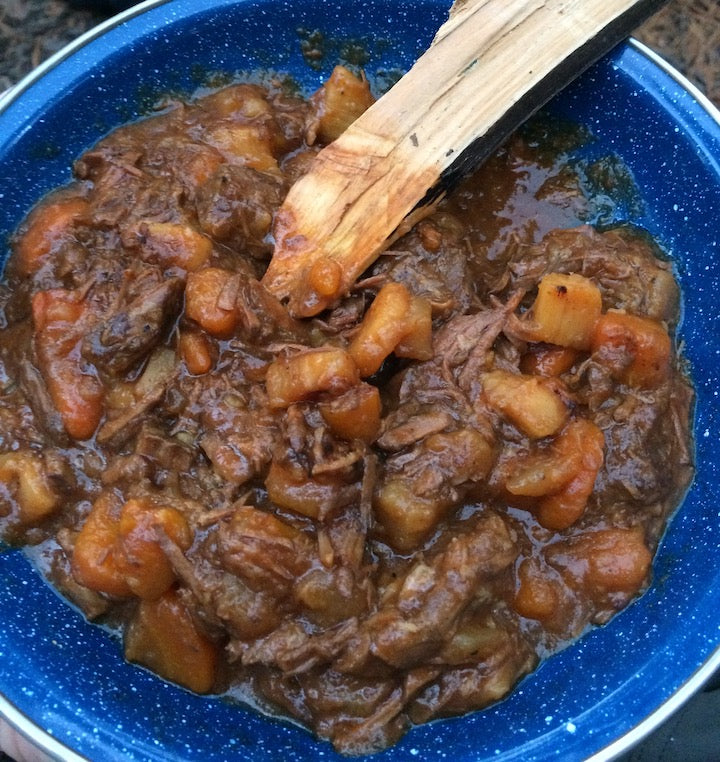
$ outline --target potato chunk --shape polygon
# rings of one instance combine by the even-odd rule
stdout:
[[[174,265],[188,271],[194,271],[205,265],[212,252],[212,243],[209,238],[186,224],[167,222],[150,221],[139,224],[138,233],[143,251],[143,259],[156,260],[165,266]]]
[[[358,370],[350,355],[341,348],[326,347],[315,350],[310,350],[288,357],[276,359],[268,367],[266,377],[266,387],[270,405],[275,408],[282,408],[310,397],[320,391],[340,395],[360,381]]]
[[[352,584],[349,580],[348,570],[344,567],[328,568],[316,566],[303,575],[296,583],[293,590],[293,595],[303,608],[305,615],[314,623],[323,627],[329,627],[355,616],[359,616],[366,611],[368,603],[367,590]]]
[[[559,431],[568,419],[569,410],[560,392],[561,388],[557,382],[539,377],[516,374],[501,369],[482,374],[483,394],[489,405],[500,413],[531,438],[540,438],[552,435]]]
[[[393,546],[400,552],[413,550],[427,537],[444,515],[453,502],[451,496],[420,496],[414,493],[409,483],[401,478],[388,479],[377,491],[373,503],[374,510],[388,535]]]
[[[18,518],[22,524],[33,524],[53,513],[59,504],[59,497],[52,488],[39,455],[29,450],[6,453],[0,456],[0,482],[13,493],[18,507]]]
[[[385,359],[395,348],[407,333],[406,316],[410,310],[411,296],[406,287],[399,283],[390,282],[382,287],[364,316],[359,329],[352,341],[348,350],[360,371],[361,376],[366,377],[377,372]]]
[[[205,133],[204,138],[209,144],[215,148],[231,163],[236,163],[247,166],[259,171],[279,173],[278,164],[272,150],[272,139],[267,129],[260,123],[238,123],[227,121],[218,124]]]
[[[541,341],[581,350],[589,350],[595,323],[600,316],[602,308],[602,298],[598,287],[585,277],[577,274],[550,273],[540,281],[537,296],[531,310],[532,333],[535,341]]]
[[[392,546],[402,552],[414,549],[429,536],[451,507],[459,501],[461,493],[456,488],[478,482],[487,476],[495,459],[494,447],[476,430],[469,427],[448,432],[438,432],[427,437],[419,448],[415,466],[416,476],[414,481],[401,474],[392,474],[377,488],[373,502],[373,508]],[[425,468],[419,467],[424,460]]]

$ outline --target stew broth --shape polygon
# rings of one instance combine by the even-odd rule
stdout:
[[[127,658],[195,692],[250,696],[265,711],[297,719],[346,754],[370,753],[393,744],[412,724],[478,709],[504,697],[539,662],[622,609],[650,584],[652,554],[692,472],[689,426],[692,392],[673,339],[680,298],[671,265],[642,230],[591,226],[627,189],[621,165],[612,156],[592,166],[570,156],[586,134],[536,119],[386,252],[344,299],[314,320],[297,321],[260,284],[272,250],[272,220],[291,183],[307,170],[316,152],[373,101],[366,82],[341,68],[309,101],[272,86],[236,84],[116,130],[76,161],[74,181],[41,201],[16,232],[1,292],[4,329],[0,335],[0,508],[3,537],[29,550],[49,580],[91,620],[119,629]]]

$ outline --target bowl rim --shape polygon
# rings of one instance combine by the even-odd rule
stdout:
[[[698,668],[676,692],[627,732],[588,758],[587,762],[603,762],[614,759],[633,748],[661,725],[695,695],[720,667],[720,645],[718,645]],[[73,40],[32,70],[15,84],[0,94],[0,115],[29,89],[64,61],[103,35],[135,17],[160,6],[172,4],[172,0],[144,0],[97,24]],[[87,758],[79,754],[60,741],[12,703],[0,690],[0,720],[19,733],[39,750],[62,762],[86,762]],[[633,37],[629,37],[624,44],[638,52],[664,73],[692,98],[720,128],[720,109],[695,84],[652,48]]]
[[[613,759],[634,747],[658,728],[696,694],[720,667],[720,644],[715,649],[698,669],[674,694],[637,725],[615,741],[589,758],[586,762],[600,762]],[[720,126],[720,109],[697,86],[654,50],[647,45],[634,38],[629,38],[628,43],[669,76],[697,102],[716,123]]]

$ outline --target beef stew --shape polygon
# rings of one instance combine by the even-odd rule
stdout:
[[[542,660],[624,608],[650,583],[652,553],[693,472],[689,427],[692,393],[673,340],[680,299],[671,265],[642,230],[588,225],[626,180],[613,156],[592,166],[569,162],[567,150],[588,137],[581,131],[536,120],[391,247],[343,300],[313,320],[297,321],[261,285],[272,250],[273,216],[292,182],[308,168],[322,139],[331,138],[373,100],[366,81],[341,70],[307,101],[274,84],[234,84],[115,131],[75,162],[75,181],[41,201],[16,233],[1,292],[3,330],[0,336],[0,524],[5,540],[30,547],[49,580],[90,619],[108,624],[122,634],[126,657],[195,692],[251,696],[262,710],[295,718],[348,755],[377,751],[395,742],[411,724],[481,708],[503,697]],[[314,273],[316,289],[333,278],[332,267]]]

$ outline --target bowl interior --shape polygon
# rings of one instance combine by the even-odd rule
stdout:
[[[718,477],[720,329],[716,299],[720,282],[715,265],[718,235],[714,207],[720,186],[720,125],[686,87],[637,47],[628,44],[598,63],[550,104],[550,111],[588,126],[597,139],[590,150],[618,153],[634,174],[644,205],[632,220],[646,227],[674,257],[684,292],[683,345],[698,389],[695,429],[698,470],[695,482],[665,537],[654,567],[655,584],[641,599],[603,628],[597,629],[542,666],[506,700],[487,711],[414,729],[393,749],[375,757],[380,760],[576,759],[594,754],[631,731],[668,700],[718,659],[720,620],[720,528],[713,491]],[[312,91],[341,59],[360,62],[379,83],[388,83],[423,51],[447,13],[447,0],[337,0],[213,0],[205,3],[179,0],[143,5],[52,64],[41,77],[26,80],[15,97],[0,104],[0,234],[3,244],[31,205],[46,191],[69,179],[72,160],[114,126],[142,114],[161,93],[190,93],[209,78],[263,68],[289,74],[304,90]],[[87,758],[109,760],[222,759],[309,760],[337,758],[331,749],[289,723],[265,719],[226,700],[202,698],[178,689],[123,661],[119,645],[101,629],[90,626],[43,583],[21,553],[4,548],[0,554],[0,690],[15,723],[23,717]],[[316,44],[325,55],[311,64],[304,54],[307,44]]]

